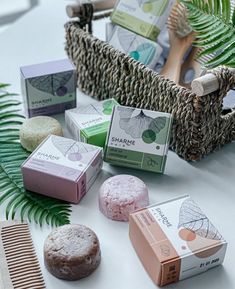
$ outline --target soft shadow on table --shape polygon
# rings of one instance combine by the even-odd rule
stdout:
[[[166,286],[165,288],[174,289],[197,289],[202,288],[200,289],[213,288],[222,288],[220,289],[232,288],[232,283],[231,278],[227,273],[224,267],[223,266],[219,266],[211,269],[206,272],[190,278],[181,281],[177,283]]]
[[[201,170],[213,172],[217,172],[225,169],[230,170],[233,164],[234,166],[235,156],[235,141],[233,142],[225,145],[218,150],[213,152],[206,156],[204,158],[197,162],[192,162],[191,164],[192,166]]]
[[[194,289],[219,288],[224,289],[228,288],[232,288],[232,282],[230,277],[227,273],[223,266],[219,266],[211,269],[206,272],[184,280],[163,287],[165,288],[174,289]],[[101,272],[102,261],[100,265],[95,272],[94,271],[90,277],[86,278],[76,281],[69,282],[69,288],[80,288],[78,287],[84,288],[87,284],[89,288],[96,288],[100,278],[103,277]],[[64,284],[64,289],[68,285],[68,281],[60,280],[59,283]],[[55,277],[51,276],[51,283],[56,284],[58,281]],[[152,288],[159,288],[161,287],[155,286],[154,283]],[[134,289],[144,289],[139,287],[137,287]],[[113,274],[118,274],[118,272],[113,272]],[[107,287],[102,289],[108,289]],[[133,271],[133,275],[135,274]],[[146,276],[148,277],[146,272]]]

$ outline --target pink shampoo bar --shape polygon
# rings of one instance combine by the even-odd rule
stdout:
[[[96,178],[102,166],[102,148],[83,143],[77,142],[73,140],[62,137],[51,135],[36,149],[22,165],[21,169],[23,176],[24,187],[28,190],[44,195],[74,203],[78,203],[86,193]]]
[[[103,184],[100,189],[99,200],[99,207],[101,212],[107,217],[114,220],[119,221],[129,221],[129,214],[136,210],[140,209],[144,207],[148,206],[149,202],[148,191],[147,187],[143,181],[138,178],[134,176],[128,175],[116,175],[106,180]]]

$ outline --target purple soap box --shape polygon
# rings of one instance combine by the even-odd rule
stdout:
[[[74,203],[78,203],[86,193],[96,178],[102,167],[102,148],[68,139],[66,138],[53,135],[50,135],[28,158],[22,165],[21,169],[23,176],[24,187],[29,190],[37,193]]]
[[[75,67],[70,61],[69,59],[64,59],[55,61],[21,67],[21,84],[26,114],[30,117],[41,115],[50,115],[64,112],[66,110],[76,107],[76,84],[77,80]]]

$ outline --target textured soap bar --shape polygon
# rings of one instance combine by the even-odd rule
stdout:
[[[44,261],[47,268],[49,272],[58,278],[69,280],[77,280],[85,277],[89,275],[97,268],[100,263],[101,257],[99,241],[95,233],[90,229],[82,225],[65,225],[58,228],[51,232],[47,238],[44,245]]]
[[[99,200],[99,206],[102,213],[109,218],[114,220],[121,221],[129,221],[129,214],[134,211],[146,206],[149,202],[148,194],[148,190],[144,182],[136,177],[129,175],[117,175],[106,180],[103,184],[100,189]]]
[[[62,128],[59,122],[55,119],[51,117],[45,116],[39,116],[29,119],[25,120],[20,130],[20,141],[22,146],[27,150],[31,152],[48,136],[51,134],[61,136],[63,135],[62,130]]]

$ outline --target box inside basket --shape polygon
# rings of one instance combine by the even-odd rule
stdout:
[[[205,155],[234,139],[234,111],[228,110],[226,115],[222,116],[223,99],[234,85],[233,74],[232,70],[224,68],[219,69],[197,79],[195,81],[199,80],[202,82],[197,83],[196,88],[203,88],[202,97],[199,93],[195,93],[190,89],[185,88],[173,81],[138,61],[129,55],[107,43],[104,31],[108,29],[112,32],[113,27],[110,27],[109,11],[104,14],[94,14],[93,19],[93,35],[84,30],[84,26],[79,22],[75,20],[66,24],[66,48],[68,55],[77,67],[78,75],[78,86],[86,93],[98,99],[115,98],[120,104],[130,106],[165,112],[172,113],[174,118],[173,132],[171,142],[171,147],[180,156],[187,160],[199,160]],[[189,53],[195,49],[189,49]],[[105,15],[109,17],[103,18]],[[95,24],[99,21],[99,25]]]

